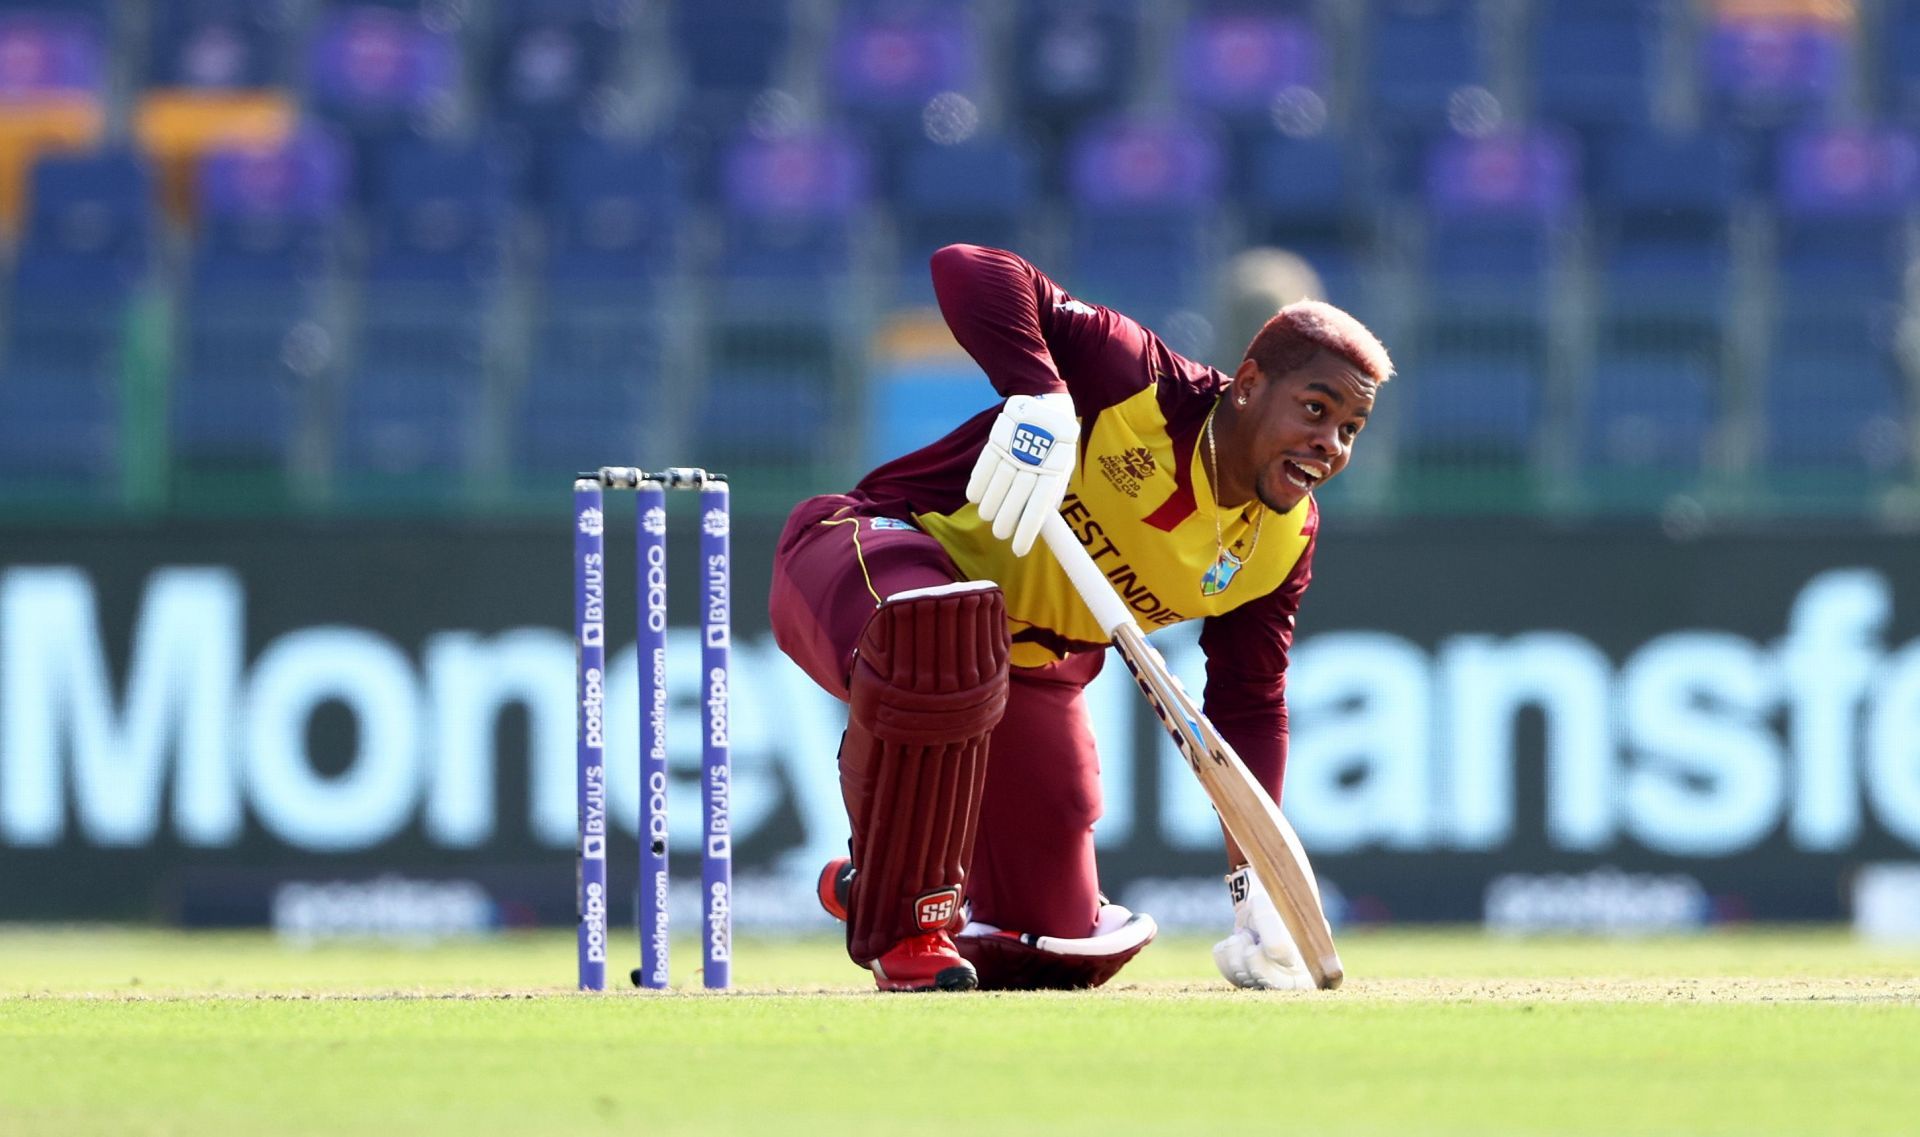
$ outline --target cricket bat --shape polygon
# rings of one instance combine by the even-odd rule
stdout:
[[[1041,534],[1103,630],[1109,635],[1140,688],[1188,762],[1232,838],[1246,856],[1274,903],[1318,987],[1336,989],[1343,979],[1343,970],[1303,846],[1277,805],[1188,694],[1061,515],[1048,516]]]

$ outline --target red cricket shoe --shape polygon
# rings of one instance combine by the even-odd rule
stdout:
[[[978,977],[973,965],[960,955],[949,934],[945,930],[911,936],[868,965],[881,991],[969,991],[978,988]]]
[[[821,870],[817,883],[817,897],[823,909],[836,920],[846,922],[848,918],[848,900],[851,890],[854,872],[850,858],[842,857],[830,860]]]
[[[959,953],[949,933],[943,930],[909,937],[867,966],[874,974],[878,988],[884,991],[916,991],[927,990],[963,991],[977,989],[978,977],[973,965]],[[849,857],[832,859],[824,865],[817,880],[816,895],[822,907],[831,917],[844,922],[848,917],[848,904],[855,870]]]

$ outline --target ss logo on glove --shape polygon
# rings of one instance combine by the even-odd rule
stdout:
[[[1055,443],[1054,436],[1041,428],[1028,424],[1020,424],[1015,431],[1009,448],[1016,458],[1030,465],[1039,465],[1045,462]]]

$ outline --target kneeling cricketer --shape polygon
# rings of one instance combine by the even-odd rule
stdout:
[[[1092,827],[1102,811],[1098,760],[1083,689],[1100,672],[1108,640],[1056,560],[1034,543],[1048,515],[1059,513],[1147,629],[1199,618],[1206,665],[1204,712],[1271,796],[1280,799],[1287,749],[1285,678],[1296,613],[1309,580],[1318,517],[1312,491],[1344,469],[1392,364],[1380,342],[1350,314],[1315,300],[1285,306],[1258,332],[1232,376],[1182,357],[1129,317],[1074,299],[1021,257],[999,250],[956,244],[933,255],[932,278],[946,324],[1004,399],[939,440],[873,471],[849,493],[809,498],[793,510],[778,544],[770,604],[776,641],[815,681],[850,707],[838,759],[852,854],[824,866],[818,886],[823,907],[846,923],[848,953],[885,990],[1087,988],[1107,982],[1155,937],[1152,918],[1107,901],[1099,889]],[[1238,987],[1311,988],[1314,983],[1266,892],[1231,839],[1225,841],[1232,928],[1212,953],[1222,974]]]

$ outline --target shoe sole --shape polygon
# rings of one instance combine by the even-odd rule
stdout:
[[[934,976],[931,982],[910,983],[876,978],[877,990],[904,993],[934,991],[970,991],[978,989],[978,974],[971,966],[956,966],[943,969]]]

